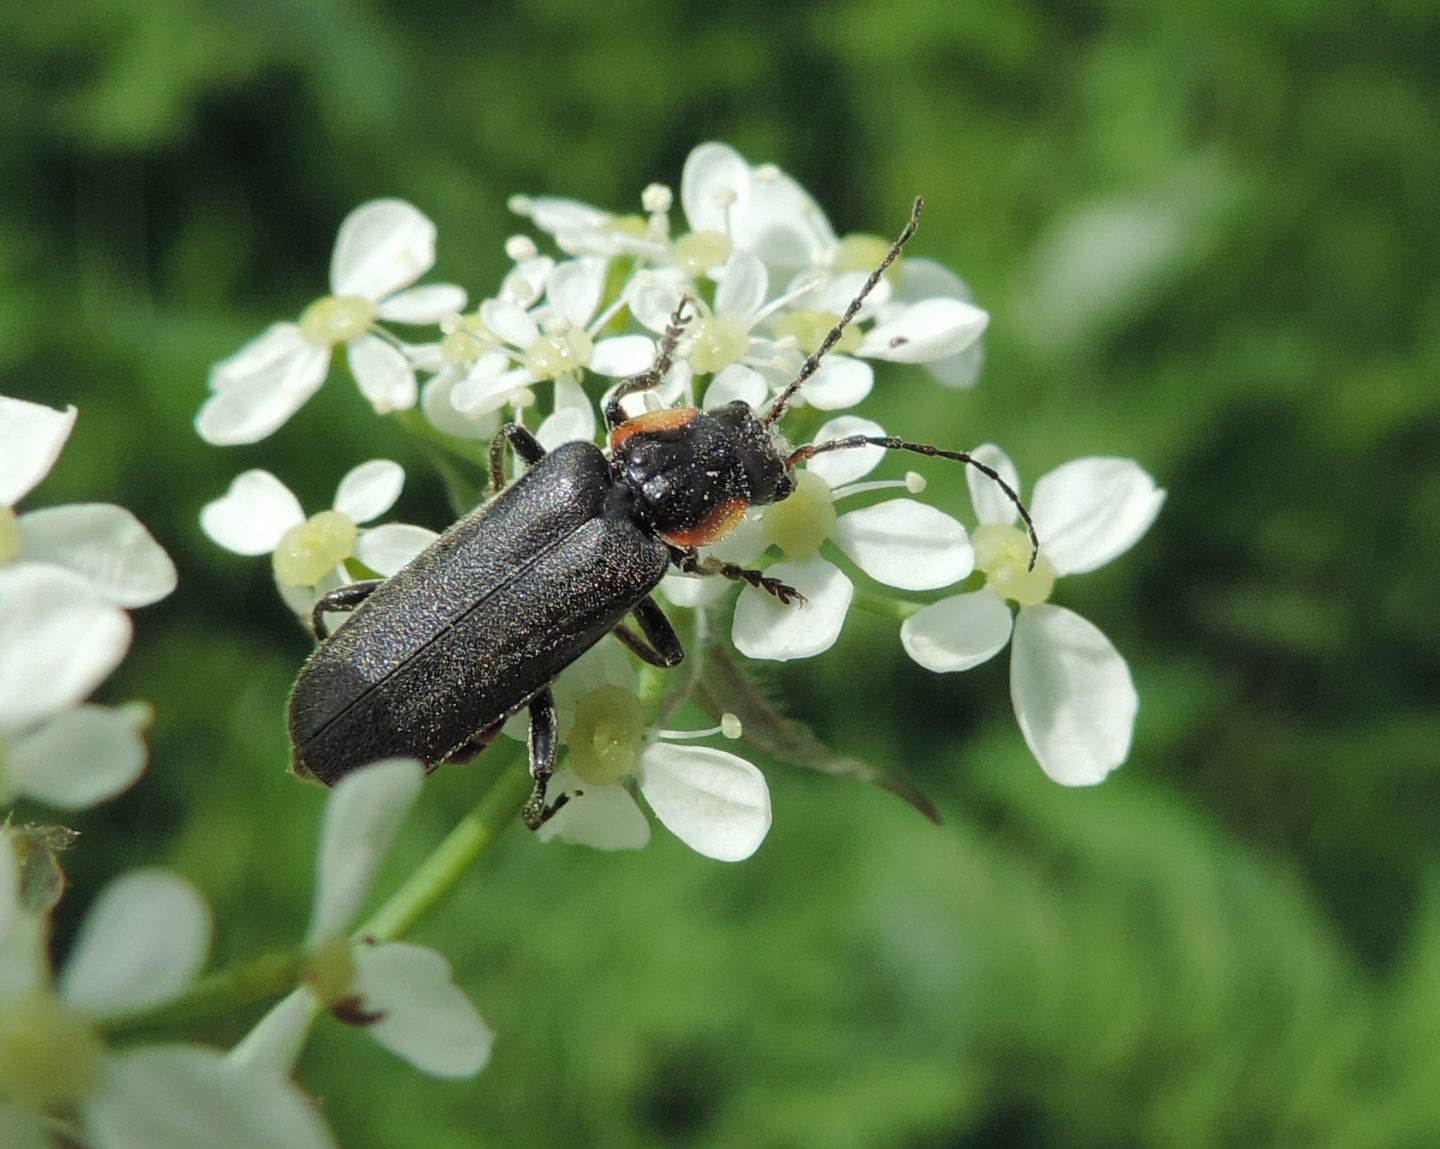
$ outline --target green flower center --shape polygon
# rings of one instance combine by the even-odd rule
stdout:
[[[478,315],[462,316],[459,326],[447,333],[440,344],[440,356],[447,365],[461,366],[472,362],[493,344],[494,337]]]
[[[739,361],[748,349],[750,339],[748,330],[739,320],[727,315],[713,315],[695,320],[690,326],[688,333],[692,342],[690,361],[695,371],[702,374],[712,374]]]
[[[793,337],[801,350],[807,354],[814,353],[842,316],[838,313],[812,309],[800,309],[786,313],[774,326],[779,337]],[[843,334],[833,350],[840,353],[852,352],[860,343],[863,335],[852,325]]]
[[[1057,577],[1054,567],[1042,552],[1038,557],[1033,570],[1028,569],[1032,548],[1028,536],[1017,527],[1001,524],[986,524],[978,527],[971,534],[977,569],[986,574],[988,586],[1001,596],[1023,606],[1033,605],[1046,601],[1052,592]]]
[[[776,545],[791,559],[801,559],[815,554],[821,545],[834,531],[837,520],[831,488],[818,474],[803,470],[797,472],[795,491],[787,498],[764,509],[761,522],[767,540]]]
[[[320,347],[330,347],[356,338],[368,330],[378,316],[375,303],[362,297],[351,297],[324,297],[311,304],[301,316],[299,326],[302,337],[311,344]]]
[[[317,513],[305,522],[293,526],[282,536],[273,553],[273,566],[276,579],[284,586],[312,586],[352,554],[358,531],[356,524],[348,517],[336,511],[328,510]]]
[[[70,1010],[53,992],[39,991],[7,1002],[0,1006],[0,1093],[24,1106],[43,1110],[73,1104],[90,1092],[97,1083],[104,1047],[95,1029],[88,1020]]]
[[[688,275],[698,276],[724,264],[731,254],[733,246],[729,237],[722,232],[706,230],[687,234],[674,243],[674,256],[677,263]]]
[[[643,743],[645,727],[643,711],[638,696],[620,687],[606,685],[586,694],[577,702],[575,719],[567,738],[570,750],[569,767],[581,779],[593,785],[615,783],[633,773],[638,753]]]
[[[17,513],[11,507],[0,505],[0,565],[9,562],[19,553],[21,542]]]
[[[890,241],[874,235],[859,233],[850,233],[839,241],[832,267],[836,272],[859,271],[871,271],[882,262],[890,247]]]
[[[566,374],[581,371],[588,363],[594,346],[590,337],[582,328],[569,326],[564,329],[543,334],[531,344],[524,357],[524,366],[537,379],[554,379]]]
[[[312,955],[304,970],[303,981],[322,1004],[328,1007],[349,997],[357,971],[350,942],[343,933],[339,933],[320,946]]]

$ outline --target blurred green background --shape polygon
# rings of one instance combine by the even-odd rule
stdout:
[[[351,1029],[322,1025],[300,1069],[345,1146],[1430,1146],[1440,1143],[1440,530],[1440,212],[1440,11],[1423,0],[1368,5],[1281,0],[839,0],[826,4],[530,4],[70,0],[0,13],[0,391],[82,410],[68,453],[28,505],[113,498],[138,512],[179,562],[180,590],[137,616],[137,643],[103,696],[154,701],[153,766],[132,794],[81,816],[59,946],[102,881],[133,864],[172,864],[203,887],[218,912],[217,961],[294,943],[308,915],[319,792],[287,778],[281,702],[308,642],[280,608],[264,564],[223,553],[199,534],[196,512],[243,468],[268,466],[319,508],[349,466],[379,454],[412,469],[398,517],[442,526],[444,495],[412,442],[337,382],[263,445],[210,449],[190,429],[210,363],[321,293],[336,226],[351,206],[379,194],[410,198],[439,224],[439,275],[486,295],[499,282],[511,192],[553,192],[628,211],[648,181],[676,182],[690,146],[714,137],[795,174],[843,230],[894,232],[915,192],[930,203],[915,250],[956,267],[993,315],[980,387],[945,393],[918,372],[886,375],[864,410],[892,429],[954,446],[1004,442],[1029,480],[1077,454],[1134,455],[1172,492],[1157,526],[1121,563],[1062,585],[1057,600],[1097,622],[1129,658],[1143,701],[1131,761],[1100,789],[1066,792],[1043,778],[1014,727],[1003,660],[962,676],[930,676],[905,659],[891,625],[862,617],[832,653],[772,675],[790,708],[834,746],[889,766],[933,796],[948,820],[938,830],[889,795],[795,770],[770,768],[776,825],[756,859],[727,868],[661,837],[642,855],[608,856],[512,835],[419,936],[441,947],[499,1035],[492,1067],[471,1083],[424,1079]],[[392,862],[391,883],[467,808],[497,760],[433,778]],[[233,1041],[249,1015],[190,1036]],[[962,482],[931,472],[936,491],[962,499]]]

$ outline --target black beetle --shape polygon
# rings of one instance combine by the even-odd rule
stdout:
[[[985,472],[1016,503],[1038,549],[1033,526],[1017,495],[992,469],[964,454],[888,437],[852,436],[791,450],[773,427],[793,396],[818,367],[916,228],[922,202],[917,198],[910,221],[835,326],[762,417],[740,400],[712,413],[684,407],[627,417],[620,400],[660,384],[684,327],[686,300],[676,309],[651,369],[618,385],[604,406],[610,454],[587,442],[567,442],[549,454],[526,429],[507,424],[490,445],[490,470],[495,496],[455,524],[389,580],[354,583],[321,596],[312,616],[319,645],[301,669],[290,698],[289,723],[296,772],[330,785],[369,762],[391,756],[417,757],[430,768],[479,753],[510,716],[528,707],[530,768],[535,787],[522,815],[535,828],[559,807],[545,804],[557,750],[552,681],[579,656],[611,632],[646,663],[671,668],[685,657],[678,638],[651,593],[672,564],[684,571],[746,581],[787,603],[804,600],[795,589],[761,572],[698,556],[696,548],[727,535],[749,507],[781,501],[793,492],[795,464],[824,452],[873,445],[959,461]],[[529,465],[529,471],[503,490],[506,443]],[[327,637],[322,616],[328,611],[354,611],[343,627]]]

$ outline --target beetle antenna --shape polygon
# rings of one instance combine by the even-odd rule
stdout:
[[[948,451],[931,445],[908,442],[895,437],[861,435],[857,434],[798,448],[785,459],[787,469],[822,453],[868,446],[874,446],[956,461],[972,467],[992,480],[1015,506],[1026,528],[1032,547],[1032,551],[1027,569],[1033,571],[1039,554],[1039,539],[1030,513],[1018,494],[995,469],[966,452]]]
[[[785,411],[789,403],[807,380],[815,373],[824,357],[840,340],[849,324],[854,320],[865,300],[900,253],[902,248],[915,232],[923,206],[923,198],[916,196],[909,220],[880,263],[871,273],[843,314],[818,347],[806,360],[795,379],[791,381],[775,400],[760,421],[766,425],[774,423]]]

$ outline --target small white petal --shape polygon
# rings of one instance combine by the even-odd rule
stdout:
[[[25,796],[65,810],[86,808],[123,792],[139,778],[146,763],[146,747],[135,722],[117,710],[87,705],[67,710],[21,737],[10,748],[8,767],[11,784]]]
[[[647,336],[629,335],[603,339],[595,343],[589,366],[591,371],[612,378],[624,378],[643,372],[652,364],[656,349],[654,341]]]
[[[335,1149],[335,1144],[315,1106],[286,1079],[270,1071],[231,1062],[217,1051],[195,1046],[140,1046],[107,1056],[100,1089],[82,1104],[83,1139],[97,1149],[291,1149]]]
[[[737,400],[742,400],[756,410],[765,403],[769,393],[769,389],[764,378],[752,368],[741,364],[732,364],[716,374],[705,392],[702,406],[704,410],[713,411]]]
[[[293,991],[270,1009],[230,1052],[227,1060],[241,1065],[267,1069],[284,1077],[291,1076],[319,1009],[316,998],[304,987]]]
[[[947,586],[967,577],[974,570],[974,556],[965,529],[959,522],[935,508],[910,499],[895,498],[840,516],[831,537],[838,547],[867,574],[886,585],[905,590],[927,590]]]
[[[636,774],[642,793],[661,822],[678,838],[702,855],[721,861],[740,861],[752,855],[762,842],[771,824],[770,801],[765,779],[754,765],[735,755],[708,747],[657,742],[647,745],[638,759]]]
[[[523,209],[512,203],[512,210],[529,217],[538,229],[551,234],[563,230],[584,230],[599,229],[606,225],[611,218],[609,213],[586,203],[562,197],[537,196],[523,198]]]
[[[567,770],[556,775],[552,788],[553,793],[569,793],[573,796],[538,832],[542,840],[557,838],[568,843],[608,851],[642,849],[650,839],[650,824],[626,788],[618,784],[594,785],[583,782]]]
[[[60,568],[17,562],[0,570],[0,729],[17,729],[81,702],[123,659],[131,638],[131,626],[126,613],[99,598],[84,579]]]
[[[498,430],[500,423],[498,415],[493,411],[475,415],[462,414],[453,404],[452,393],[461,378],[458,372],[447,370],[429,381],[422,388],[420,404],[422,411],[431,424],[441,432],[463,438],[489,442]]]
[[[356,556],[369,568],[379,574],[388,577],[396,573],[432,544],[439,537],[436,532],[419,526],[400,523],[389,523],[362,532],[357,539]]]
[[[157,601],[174,591],[177,576],[173,562],[138,519],[126,509],[108,504],[68,504],[28,513],[20,518],[21,542],[20,559],[63,566],[81,575],[105,598],[122,607],[140,607]]]
[[[926,371],[943,386],[958,390],[968,389],[977,382],[985,361],[984,341],[978,340],[962,351],[950,356],[930,361],[923,365]]]
[[[686,218],[692,231],[706,230],[727,232],[731,212],[748,206],[750,171],[748,163],[728,145],[708,141],[694,148],[686,159],[682,174],[680,197]]]
[[[412,408],[418,399],[418,386],[413,368],[402,352],[384,340],[374,335],[365,335],[347,344],[347,359],[359,389],[379,415]]]
[[[1082,573],[1098,568],[1132,547],[1146,532],[1158,514],[1166,495],[1140,466],[1131,459],[1094,457],[1073,460],[1045,475],[1037,482],[1031,507],[1042,549],[1060,574]]]
[[[988,313],[959,299],[928,299],[912,305],[876,325],[867,332],[855,354],[894,362],[919,363],[946,358],[962,351],[980,337],[988,323]]]
[[[561,263],[555,267],[547,282],[546,297],[550,307],[577,327],[584,327],[598,307],[603,291],[604,260],[583,259]]]
[[[733,585],[723,578],[695,576],[673,573],[664,576],[658,589],[667,601],[677,606],[692,608],[713,605],[725,597]]]
[[[966,468],[966,478],[973,506],[980,523],[1012,525],[1018,518],[1017,508],[993,479],[974,468]],[[986,443],[970,451],[972,457],[996,471],[1018,496],[1021,492],[1020,478],[1014,464],[1000,447]]]
[[[36,403],[0,396],[0,506],[13,506],[40,482],[49,471],[58,457],[72,429],[78,410],[72,406],[60,411]]]
[[[213,391],[223,390],[232,385],[268,372],[278,364],[285,364],[313,346],[303,337],[298,324],[288,321],[280,321],[272,324],[263,332],[246,343],[240,349],[211,366],[208,377],[209,388]]]
[[[10,1103],[0,1103],[0,1144],[9,1149],[53,1149],[55,1142],[51,1139],[48,1123],[38,1112]]]
[[[748,326],[751,318],[765,303],[768,291],[768,273],[761,259],[750,253],[737,251],[730,256],[719,274],[714,307],[717,314],[737,319]]]
[[[644,280],[632,280],[626,291],[627,304],[635,320],[648,330],[662,334],[666,329],[683,293],[691,290],[688,279],[666,277],[656,271]],[[686,316],[694,316],[693,308],[687,308]]]
[[[191,983],[207,959],[211,930],[210,913],[202,896],[191,884],[175,874],[159,870],[141,870],[120,877],[105,887],[84,919],[76,944],[60,982],[60,991],[68,1005],[93,1016],[103,1017],[150,1007],[176,996]]]
[[[853,584],[835,566],[818,556],[801,561],[774,564],[766,570],[767,576],[778,578],[805,594],[807,603],[785,605],[769,593],[747,586],[741,590],[734,613],[733,637],[736,648],[747,657],[782,661],[815,656],[829,649],[838,638],[853,595]]]
[[[1012,700],[1023,735],[1040,765],[1054,781],[1070,786],[1097,784],[1127,757],[1139,702],[1127,665],[1106,637],[1091,623],[1064,608],[1043,604],[1022,608],[1016,620],[1012,642],[1011,683]]]
[[[760,514],[753,510],[745,515],[730,532],[705,549],[704,554],[711,555],[720,560],[742,566],[750,566],[769,546]],[[711,576],[711,581],[723,582],[727,580]]]
[[[381,301],[376,309],[379,319],[408,324],[437,324],[447,315],[462,311],[466,303],[466,291],[459,286],[448,284],[429,284],[397,293]]]
[[[835,250],[837,239],[829,221],[809,193],[791,177],[773,166],[756,170],[750,186],[750,203],[737,219],[736,240],[740,246],[757,252],[770,267],[783,271],[812,268],[821,254]]]
[[[926,669],[939,673],[963,671],[985,662],[1001,650],[1009,642],[1012,626],[1012,613],[1003,600],[987,589],[948,598],[927,606],[903,622],[900,631],[901,644],[912,659]]]
[[[322,385],[329,371],[330,348],[316,347],[300,341],[286,357],[270,363],[262,370],[226,382],[210,396],[196,416],[196,430],[205,441],[214,445],[233,445],[254,443],[270,435],[288,420]]]
[[[332,257],[330,275],[331,291],[336,296],[358,296],[376,302],[412,283],[433,265],[436,234],[435,225],[413,205],[397,199],[381,199],[366,203],[355,209],[342,223]]]
[[[483,302],[480,307],[480,318],[485,327],[499,339],[516,348],[527,349],[540,334],[534,320],[524,308],[507,301],[491,299]]]
[[[561,378],[555,382],[555,411],[536,429],[536,436],[547,451],[553,450],[564,441],[594,441],[596,429],[596,412],[583,388],[572,379]]]
[[[868,396],[873,386],[873,369],[868,363],[843,355],[833,355],[822,361],[821,365],[806,383],[800,393],[807,404],[820,410],[841,410],[855,405]]]
[[[451,401],[457,411],[466,417],[479,418],[499,409],[512,400],[517,391],[535,382],[534,376],[525,368],[516,368],[491,374],[473,373],[455,385],[451,391]]]
[[[377,871],[421,785],[424,774],[417,761],[407,759],[392,759],[373,764],[343,778],[331,793],[325,807],[318,861],[316,905],[306,939],[307,948],[318,945],[346,928],[360,908]]]
[[[358,524],[373,520],[392,508],[403,488],[405,474],[399,463],[388,460],[376,459],[361,464],[349,471],[340,482],[334,502],[334,509]]]
[[[816,456],[805,464],[807,469],[818,474],[833,488],[853,482],[871,472],[885,456],[884,448],[868,445],[857,448],[840,450]],[[853,435],[885,436],[884,429],[872,421],[853,416],[840,416],[824,423],[811,441],[816,444]]]
[[[448,961],[431,948],[405,943],[391,943],[372,947],[361,945],[353,950],[357,971],[354,987],[366,1011],[383,1014],[379,1020],[365,1028],[375,1040],[425,1073],[446,1078],[470,1077],[479,1072],[489,1060],[494,1035],[466,996],[454,983]]]
[[[263,470],[256,469],[242,473],[233,480],[226,494],[202,508],[200,519],[202,529],[217,544],[235,553],[252,556],[271,552],[287,529],[305,520],[299,500],[278,478]]]

